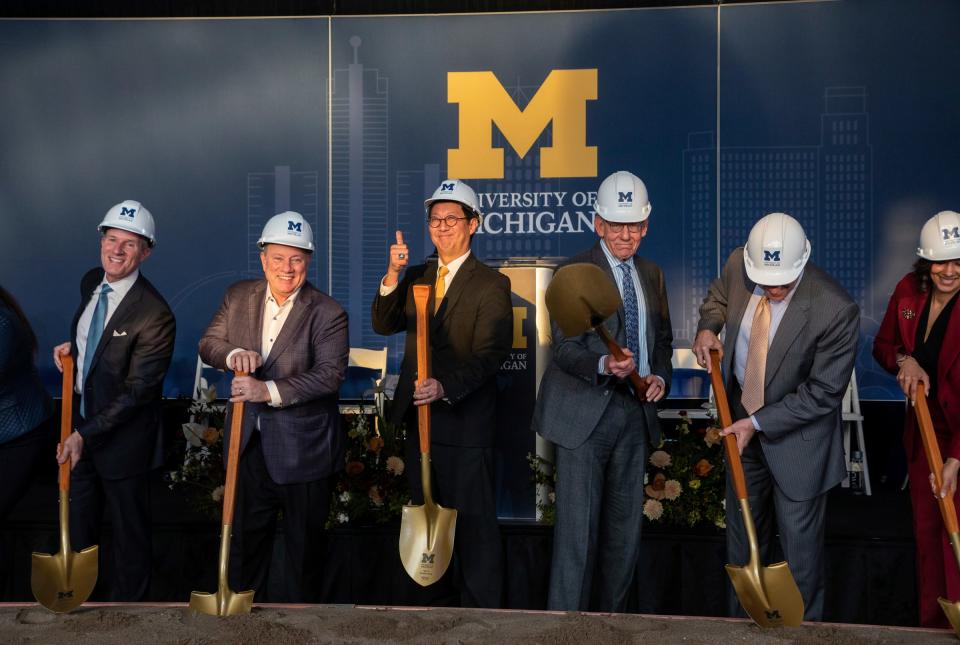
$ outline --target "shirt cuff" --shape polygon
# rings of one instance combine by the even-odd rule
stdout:
[[[399,282],[391,286],[386,286],[383,281],[386,276],[381,279],[379,290],[379,295],[383,297],[383,296],[387,296],[394,292],[397,289]]]
[[[605,360],[608,355],[601,355],[598,362],[597,373],[605,376],[610,374],[605,370]]]
[[[272,407],[282,407],[282,400],[278,388],[273,380],[269,380],[264,382],[270,394],[271,399],[268,404]]]
[[[245,351],[243,348],[238,347],[230,351],[226,357],[225,362],[225,368],[230,369],[231,358],[236,354]]]
[[[755,415],[750,415],[750,419],[754,428],[756,432],[761,432],[761,429]]]

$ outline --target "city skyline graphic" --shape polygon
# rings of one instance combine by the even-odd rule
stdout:
[[[691,341],[696,331],[698,308],[708,288],[732,250],[744,244],[754,222],[769,212],[786,212],[801,222],[811,243],[811,259],[844,286],[866,314],[875,311],[874,292],[869,277],[873,267],[872,230],[873,194],[873,170],[866,88],[861,86],[826,87],[818,145],[753,146],[720,145],[719,217],[714,213],[717,189],[716,166],[717,153],[713,131],[691,132],[683,156],[683,282],[687,296],[678,302],[671,294],[675,338]]]

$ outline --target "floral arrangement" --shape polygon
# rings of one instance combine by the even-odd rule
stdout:
[[[692,527],[706,524],[725,529],[725,480],[720,431],[712,420],[707,424],[694,427],[685,412],[681,411],[679,420],[673,432],[665,435],[656,450],[650,454],[644,478],[644,515],[650,522],[677,527]],[[537,508],[542,522],[553,525],[555,518],[555,495],[556,473],[553,464],[540,456],[527,453],[527,458],[532,474],[531,480],[538,486]]]
[[[408,481],[405,475],[404,449],[405,429],[402,424],[394,425],[386,420],[383,408],[379,407],[374,415],[359,414],[343,415],[348,427],[348,442],[345,467],[334,490],[327,526],[383,524],[399,518],[403,506],[409,502],[410,496]]]
[[[201,379],[200,386],[189,409],[190,421],[181,425],[186,442],[186,446],[182,463],[178,469],[167,473],[166,479],[171,490],[182,490],[192,508],[209,517],[218,519],[221,513],[224,488],[223,431],[226,409],[226,403],[218,403],[216,387],[208,387],[205,379]]]
[[[533,474],[531,479],[536,486],[537,494],[536,509],[537,507],[539,521],[551,525],[555,524],[556,478],[556,472],[554,464],[540,456],[529,452],[526,457],[529,466]]]
[[[664,436],[658,448],[649,456],[644,489],[645,498],[643,513],[648,520],[667,525],[693,527],[705,523],[725,529],[725,480],[720,431],[713,421],[706,425],[693,426],[685,412],[681,411],[674,433]]]

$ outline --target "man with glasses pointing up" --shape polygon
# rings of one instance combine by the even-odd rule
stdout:
[[[459,180],[447,179],[425,203],[429,233],[437,252],[437,260],[409,267],[409,250],[399,230],[389,252],[389,265],[372,305],[372,322],[375,332],[385,335],[406,331],[405,352],[390,419],[407,423],[407,467],[414,504],[422,504],[416,406],[431,405],[431,451],[437,504],[458,510],[453,567],[448,571],[459,590],[461,606],[500,607],[504,566],[495,504],[493,451],[497,392],[495,376],[512,345],[512,311],[509,279],[476,259],[470,250],[470,240],[478,228],[481,216],[475,191]],[[412,286],[420,283],[433,287],[430,330],[431,378],[416,386],[416,320]]]

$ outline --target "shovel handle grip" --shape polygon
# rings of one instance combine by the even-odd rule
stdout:
[[[222,524],[227,525],[232,524],[236,495],[236,488],[238,464],[242,442],[244,402],[240,401],[232,403],[230,437],[227,455],[227,467],[223,499]],[[236,371],[234,377],[248,376],[248,372]]]
[[[729,427],[733,422],[721,370],[720,356],[718,350],[710,350],[710,357],[711,365],[710,376],[718,411],[719,421],[722,428]],[[723,438],[728,467],[733,481],[736,494],[739,500],[746,500],[748,497],[745,477],[735,434],[728,434]]]
[[[73,431],[72,425],[74,392],[74,359],[69,353],[60,356],[63,375],[62,381],[61,420],[60,445],[64,443]],[[70,487],[70,476],[71,464],[69,460],[59,465],[59,489],[63,492],[68,492]]]
[[[914,407],[924,449],[937,491],[941,491],[943,484],[942,478],[943,462],[936,438],[926,398],[926,390],[924,382],[918,382],[916,389]],[[947,533],[955,535],[958,531],[958,523],[955,505],[952,496],[941,497],[938,492],[936,496]]]
[[[429,285],[413,285],[413,294],[416,311],[416,337],[418,385],[430,376],[429,315],[428,306],[432,289]],[[419,445],[421,454],[430,453],[431,436],[430,431],[430,405],[425,405],[418,406]]]
[[[604,342],[611,354],[616,360],[621,361],[626,360],[626,356],[621,348],[603,325],[599,324],[595,328],[598,334]],[[639,375],[636,369],[627,377],[633,387],[636,398],[641,402],[645,402],[646,398],[645,394],[647,390],[648,384],[647,380]]]

